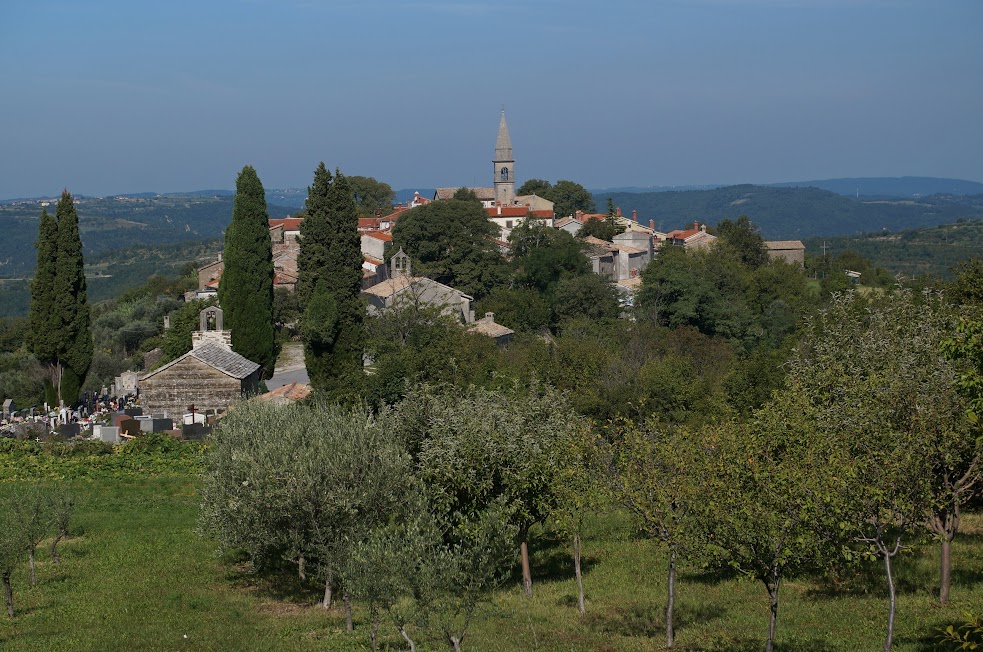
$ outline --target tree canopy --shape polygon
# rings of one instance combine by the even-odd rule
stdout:
[[[484,296],[494,287],[503,283],[507,269],[492,238],[498,235],[498,228],[490,221],[480,203],[455,199],[431,203],[411,209],[402,214],[393,229],[393,250],[401,248],[412,258],[414,275],[428,277],[479,298]]]
[[[554,186],[547,181],[539,179],[530,179],[523,184],[516,193],[518,195],[535,194],[554,203],[554,213],[558,216],[572,215],[578,210],[587,213],[592,213],[596,209],[593,197],[589,191],[581,185],[575,182],[567,180],[558,180]]]
[[[390,213],[396,197],[395,193],[389,184],[377,180],[372,177],[358,176],[348,176],[347,178],[354,192],[357,211],[360,216],[369,217],[379,214],[386,215]]]

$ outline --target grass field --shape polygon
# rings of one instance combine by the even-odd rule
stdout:
[[[356,634],[346,634],[342,612],[317,608],[318,589],[301,587],[291,580],[273,585],[216,556],[214,544],[196,535],[197,503],[196,481],[189,473],[148,478],[94,479],[74,484],[81,503],[76,520],[77,536],[61,544],[63,563],[54,566],[45,550],[41,555],[38,587],[28,588],[25,568],[15,576],[16,620],[0,617],[0,649],[12,651],[89,650],[95,651],[368,650],[368,628],[364,614],[356,610]],[[593,519],[585,538],[585,581],[589,612],[583,619],[577,615],[575,586],[567,546],[542,534],[533,543],[534,598],[523,599],[516,579],[484,606],[465,640],[464,650],[627,651],[661,649],[665,590],[665,559],[658,544],[636,537],[630,523],[615,513]],[[792,580],[783,585],[777,640],[779,650],[809,652],[880,650],[886,617],[886,593],[878,566],[833,591],[827,584],[808,579]],[[933,650],[935,627],[958,619],[963,611],[983,607],[983,517],[970,515],[954,547],[953,604],[940,609],[933,599],[937,554],[933,546],[913,551],[898,562],[899,607],[895,650]],[[684,571],[677,588],[677,647],[682,650],[762,650],[767,624],[767,598],[761,585],[731,577],[708,577]],[[406,649],[401,638],[383,623],[383,649]],[[422,650],[445,649],[439,642],[423,642]]]

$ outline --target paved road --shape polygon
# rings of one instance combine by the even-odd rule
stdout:
[[[302,343],[292,342],[284,345],[276,364],[273,376],[265,382],[269,391],[294,382],[309,384],[309,378],[304,361]]]

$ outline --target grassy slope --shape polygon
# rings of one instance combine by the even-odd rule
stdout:
[[[314,608],[317,590],[301,591],[291,581],[274,587],[243,574],[214,556],[214,545],[195,535],[197,500],[194,480],[185,475],[149,479],[97,480],[77,485],[83,503],[77,520],[80,536],[63,544],[62,566],[52,566],[45,551],[41,556],[39,587],[27,589],[24,569],[15,578],[17,620],[0,617],[0,648],[11,651],[56,650],[128,651],[133,650],[350,650],[368,648],[364,614],[356,611],[357,631],[353,638],[343,632],[342,614]],[[650,650],[661,646],[665,593],[664,558],[657,544],[633,536],[630,524],[618,515],[607,515],[591,522],[584,549],[588,614],[582,621],[577,615],[567,547],[542,537],[534,543],[535,598],[525,601],[516,583],[497,593],[492,605],[485,607],[465,641],[465,650]],[[834,594],[808,579],[790,581],[783,586],[778,635],[779,649],[809,651],[879,649],[886,615],[885,591],[878,566],[868,576]],[[708,578],[685,572],[678,583],[677,644],[682,650],[759,650],[768,623],[765,591],[757,584],[728,577]],[[896,650],[924,650],[934,627],[959,616],[962,610],[983,604],[983,518],[969,517],[965,525],[974,533],[960,537],[955,546],[953,604],[944,610],[935,606],[931,592],[937,559],[933,546],[913,553],[899,562],[900,590]],[[400,639],[384,623],[382,642],[391,649],[405,649]],[[432,642],[420,649],[444,649]]]

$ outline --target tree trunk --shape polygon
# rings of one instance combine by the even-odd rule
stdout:
[[[57,546],[60,541],[64,535],[64,531],[60,531],[52,542],[50,550],[51,557],[55,564],[60,564],[60,556],[57,551]]]
[[[526,536],[524,536],[520,546],[523,581],[524,595],[528,598],[532,596],[532,582],[529,562],[528,547]]]
[[[330,573],[325,581],[325,585],[324,596],[322,604],[323,608],[330,609],[332,604],[332,595],[331,578]]]
[[[306,561],[304,556],[301,552],[298,557],[297,563],[298,567],[298,576],[300,581],[302,582],[306,581]]]
[[[948,605],[951,581],[951,538],[945,537],[942,541],[940,568],[940,588],[939,599],[941,605]]]
[[[372,617],[370,633],[370,643],[372,652],[377,652],[378,648],[378,640],[379,618],[378,609],[374,607],[372,609]]]
[[[354,631],[353,617],[352,612],[352,606],[350,596],[346,591],[343,595],[343,600],[345,605],[346,613],[346,631],[350,632]]]
[[[14,618],[15,616],[13,604],[13,598],[11,582],[11,574],[9,570],[2,572],[2,581],[4,589],[5,599],[8,614],[10,618]]]
[[[770,583],[766,581],[766,586],[770,600],[770,609],[769,632],[766,647],[766,652],[773,652],[779,602],[778,596],[780,580],[777,576],[777,573],[773,572],[773,576]]]
[[[929,520],[929,528],[940,537],[941,541],[939,602],[943,605],[948,604],[951,585],[951,545],[958,530],[960,518],[959,497],[955,495],[952,503],[946,507],[935,511]]]
[[[461,646],[462,638],[452,635],[448,637],[454,652],[461,652]]]
[[[574,549],[574,561],[575,573],[578,589],[578,607],[581,617],[586,613],[581,564],[581,541],[579,533],[574,535],[573,547]]]
[[[674,626],[673,628],[675,575],[676,575],[675,558],[675,549],[670,546],[668,581],[668,595],[666,613],[666,648],[672,648],[674,641]]]
[[[416,652],[416,646],[414,641],[410,637],[403,626],[399,626],[399,631],[401,635],[408,644],[410,648],[410,652]]]
[[[896,604],[896,595],[891,566],[891,553],[884,547],[882,547],[882,554],[884,554],[885,565],[888,584],[889,596],[889,610],[887,634],[884,646],[884,652],[890,652],[892,648],[893,632]]]
[[[35,557],[36,549],[32,546],[29,552],[29,578],[30,586],[34,587],[37,583],[36,578],[36,572]]]

